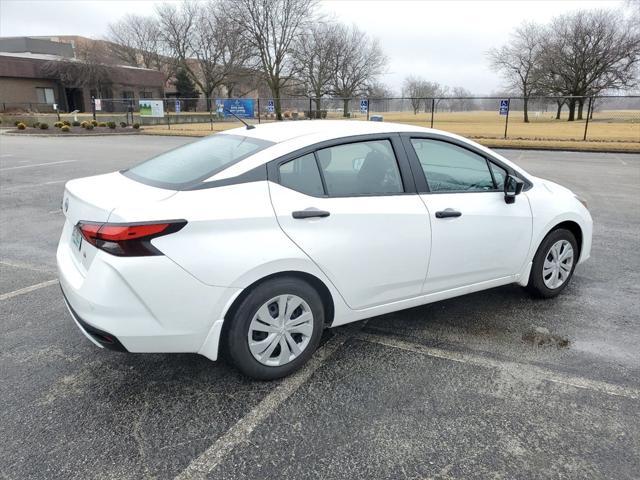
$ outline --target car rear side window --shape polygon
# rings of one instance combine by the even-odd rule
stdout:
[[[402,193],[404,190],[396,158],[390,140],[375,140],[339,145],[323,149],[317,151],[318,162],[325,180],[328,196],[334,196],[381,195]]]
[[[281,185],[311,196],[319,196],[324,195],[324,191],[320,174],[317,165],[314,154],[310,153],[301,157],[283,164],[279,168],[280,181]]]
[[[431,192],[443,192],[450,191],[454,192],[467,191],[486,191],[495,190],[493,179],[485,158],[464,148],[443,141],[424,139],[411,139],[412,143],[424,173]]]
[[[256,153],[270,146],[273,142],[238,135],[222,134],[217,134],[161,154],[122,172],[126,176],[146,184],[163,188],[179,189],[197,184],[235,163]]]

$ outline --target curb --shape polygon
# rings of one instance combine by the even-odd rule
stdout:
[[[496,150],[520,150],[543,151],[571,152],[582,153],[626,154],[636,154],[640,153],[640,149],[634,150],[621,150],[615,149],[611,150],[603,149],[591,149],[587,148],[583,149],[578,148],[558,147],[530,146],[494,146],[486,145],[480,142],[477,142],[484,146]]]
[[[88,137],[107,136],[130,135],[139,135],[143,132],[129,132],[107,133],[101,133],[79,134],[70,133],[50,134],[26,134],[10,131],[6,131],[1,133],[4,135],[15,136],[21,136],[33,138],[34,137]]]

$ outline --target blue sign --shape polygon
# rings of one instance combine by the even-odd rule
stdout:
[[[233,117],[232,113],[241,118],[254,118],[254,99],[217,99],[216,102],[218,108],[218,112],[222,113],[226,117]]]
[[[360,112],[364,114],[367,113],[369,104],[368,99],[361,99],[360,102]]]
[[[502,115],[508,115],[509,110],[509,106],[510,100],[506,99],[507,100],[502,100],[500,101],[500,105],[499,114]]]
[[[175,102],[175,113],[180,113],[181,111],[181,104],[180,100],[176,99]]]
[[[267,103],[267,112],[270,113],[274,113],[275,110],[274,101],[273,99],[269,99]]]

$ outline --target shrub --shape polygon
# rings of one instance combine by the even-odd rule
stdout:
[[[320,113],[320,118],[325,119],[327,118],[327,115],[328,111],[326,110],[321,110]]]
[[[120,127],[125,128],[129,125],[125,122],[120,122]]]
[[[54,127],[59,128],[63,126],[63,123],[59,121],[54,123]]]
[[[40,122],[37,121],[31,124],[32,128],[39,128]]]
[[[45,130],[49,128],[49,127],[48,123],[44,122],[43,122],[39,124],[39,128],[43,130]]]
[[[83,128],[87,128],[88,125],[90,125],[90,122],[86,121],[84,121],[80,123],[80,126]]]
[[[71,122],[67,120],[63,120],[65,121],[62,121],[63,125],[67,126],[71,126]]]
[[[22,130],[26,129],[26,125],[24,123],[18,122],[17,125],[16,125],[19,130]]]
[[[88,123],[85,128],[88,130],[93,130],[94,127],[93,123]]]
[[[97,123],[97,126],[100,127],[106,127],[107,125],[107,123],[105,122],[101,122]],[[95,124],[94,126],[96,126]]]
[[[135,123],[131,126],[135,129],[139,129],[140,128],[140,124],[139,123]]]
[[[64,132],[69,132],[70,130],[70,126],[68,125],[64,125],[61,127],[61,131]]]
[[[21,121],[17,120],[15,121],[14,122],[14,126],[16,126],[16,127],[21,123],[22,123]]]
[[[73,121],[72,124],[72,126],[77,127],[77,126],[81,126],[81,123],[78,121]]]
[[[109,122],[106,123],[108,124],[105,124],[109,127],[107,128],[114,129],[116,128],[116,123],[112,121]]]
[[[283,113],[283,117],[285,118],[289,118],[291,117],[291,113],[290,111],[286,111]]]
[[[90,122],[94,127],[97,126],[98,126],[98,122],[95,120],[91,120]]]

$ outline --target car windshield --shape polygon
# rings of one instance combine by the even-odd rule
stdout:
[[[162,188],[179,189],[197,184],[235,163],[268,147],[274,143],[267,141],[238,135],[222,134],[217,134],[198,141],[194,142],[159,155],[122,172],[126,176],[142,183]]]

